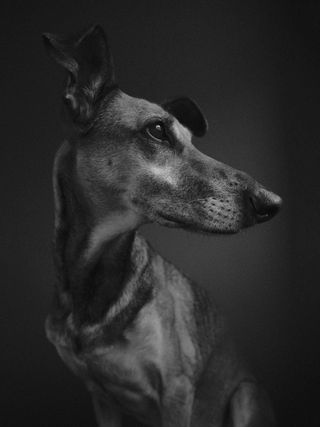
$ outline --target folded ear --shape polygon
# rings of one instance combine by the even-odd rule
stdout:
[[[64,100],[71,114],[73,120],[79,124],[86,125],[93,118],[98,102],[104,93],[116,87],[113,60],[104,31],[100,26],[97,25],[92,27],[77,37],[65,38],[55,35],[47,33],[43,34],[43,41],[48,52],[55,60],[59,64],[67,71],[68,75],[67,84],[64,95]]]
[[[208,129],[208,124],[206,119],[198,106],[195,102],[190,99],[186,97],[181,97],[165,102],[162,106],[163,108],[175,117],[176,117],[179,122],[186,127],[196,136],[200,137],[204,136]]]

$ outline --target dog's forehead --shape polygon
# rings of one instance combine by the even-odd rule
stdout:
[[[143,128],[146,123],[150,120],[157,119],[166,121],[169,125],[176,138],[181,142],[189,144],[191,143],[192,135],[190,131],[184,126],[173,116],[159,105],[143,99],[132,97],[120,91],[111,101],[108,102],[107,107],[103,110],[104,122],[109,128],[118,129],[120,128],[134,131]]]
[[[129,128],[135,129],[141,126],[150,119],[155,118],[164,119],[170,117],[170,114],[164,110],[161,106],[143,99],[132,97],[122,92],[120,92],[112,101],[108,107],[107,114],[108,118],[113,122]]]

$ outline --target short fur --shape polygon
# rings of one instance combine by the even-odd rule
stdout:
[[[207,122],[198,106],[188,98],[175,99],[159,105],[125,95],[117,86],[112,58],[103,30],[96,25],[78,36],[67,38],[44,34],[44,42],[51,56],[67,71],[68,77],[64,98],[72,129],[71,136],[63,144],[56,155],[54,167],[55,226],[54,253],[57,274],[53,305],[46,322],[47,335],[66,364],[84,381],[92,396],[99,427],[129,425],[134,420],[154,427],[245,427],[274,425],[274,418],[266,397],[252,377],[239,362],[226,332],[224,321],[206,292],[188,279],[171,264],[158,255],[136,231],[140,225],[150,222],[207,233],[234,233],[243,228],[269,219],[278,211],[281,200],[247,175],[202,154],[192,145],[192,135],[203,136],[207,129]]]

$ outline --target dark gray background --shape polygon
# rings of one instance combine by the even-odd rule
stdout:
[[[203,237],[153,226],[147,227],[144,232],[159,251],[200,283],[210,289],[228,317],[240,349],[258,377],[266,386],[275,404],[281,426],[319,426],[319,384],[320,380],[319,335],[319,228],[320,197],[318,171],[319,149],[320,2],[276,1],[119,1],[63,1],[1,2],[1,100],[3,104],[1,112],[1,281],[0,424],[4,426],[94,426],[90,399],[82,385],[60,361],[53,347],[46,341],[43,326],[51,295],[53,276],[50,247],[53,217],[51,178],[52,158],[63,136],[59,116],[59,104],[63,79],[61,70],[46,56],[40,40],[41,31],[71,32],[93,23],[100,23],[107,31],[114,54],[120,84],[129,94],[157,101],[176,94],[187,94],[200,103],[208,118],[211,129],[205,138],[194,143],[204,152],[245,171],[284,198],[282,213],[272,221],[231,237]]]

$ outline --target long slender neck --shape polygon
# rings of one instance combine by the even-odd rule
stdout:
[[[130,226],[130,218],[119,221],[119,213],[114,211],[105,213],[103,218],[98,219],[93,216],[78,190],[75,175],[75,157],[69,144],[65,143],[57,153],[54,170],[55,220],[54,254],[56,267],[58,275],[57,291],[60,299],[73,314],[74,320],[79,324],[90,324],[98,321],[115,302],[119,298],[132,271],[131,256],[135,232]]]

